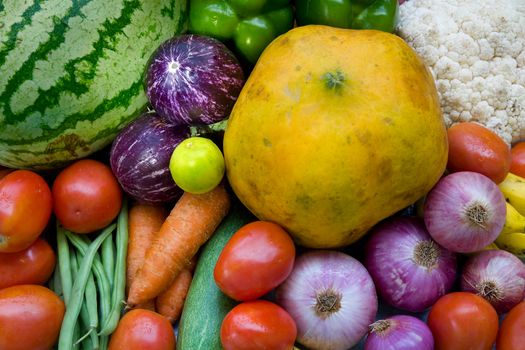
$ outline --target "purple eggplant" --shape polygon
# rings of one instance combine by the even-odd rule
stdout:
[[[125,192],[135,199],[142,203],[157,204],[176,201],[182,194],[182,190],[175,183],[171,175],[169,168],[170,157],[175,147],[182,141],[190,136],[189,126],[183,125],[174,125],[165,118],[155,113],[150,112],[142,115],[122,130],[113,142],[110,153],[110,163],[112,170]]]
[[[237,59],[229,49],[217,39],[201,35],[185,34],[170,39],[163,43],[153,54],[149,63],[146,76],[146,93],[151,104],[157,113],[169,119],[172,123],[190,125],[201,124],[208,125],[222,120],[228,117],[245,81],[243,70]]]

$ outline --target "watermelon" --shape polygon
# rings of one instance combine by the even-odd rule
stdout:
[[[48,169],[60,167],[75,159],[85,157],[109,144],[123,127],[127,125],[142,112],[147,103],[143,82],[144,74],[149,58],[161,43],[173,36],[186,30],[186,1],[174,0],[49,0],[45,1],[15,0],[3,0],[0,4],[0,165],[17,168]]]

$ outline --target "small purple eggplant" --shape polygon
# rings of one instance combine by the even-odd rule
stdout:
[[[175,183],[170,173],[169,166],[171,155],[178,144],[190,136],[189,126],[183,125],[174,125],[165,118],[155,113],[144,113],[121,131],[112,144],[110,155],[110,163],[112,170],[125,192],[140,202],[152,204],[159,204],[169,202],[173,202],[182,195],[182,191]]]
[[[146,93],[151,104],[158,114],[165,117],[174,124],[184,124],[188,125],[201,124],[209,125],[222,120],[228,117],[245,81],[244,74],[241,66],[234,54],[222,43],[216,39],[201,35],[185,34],[170,39],[163,43],[154,53],[150,60],[146,76]]]

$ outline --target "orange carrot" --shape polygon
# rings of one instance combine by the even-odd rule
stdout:
[[[147,250],[144,263],[130,287],[127,303],[129,308],[145,301],[154,298],[167,289],[175,278],[187,265],[200,248],[212,235],[229,210],[230,206],[230,197],[222,184],[209,192],[202,194],[192,194],[185,192],[177,202]]]
[[[129,231],[129,237],[127,259],[126,284],[126,290],[129,294],[129,288],[135,279],[138,271],[143,265],[147,249],[150,245],[166,218],[168,213],[164,207],[145,204],[140,204],[134,203],[131,207],[129,213],[128,225]],[[142,308],[155,311],[155,304],[154,300],[148,300],[135,307]]]
[[[155,305],[156,311],[170,320],[170,322],[175,323],[181,315],[182,310],[193,276],[194,271],[198,260],[197,256],[194,256],[187,267],[181,271],[181,272],[166,290],[159,295],[155,300]]]
[[[175,323],[181,315],[182,310],[193,276],[191,271],[187,268],[182,270],[169,287],[156,298],[155,306],[158,313],[166,317],[171,323]]]

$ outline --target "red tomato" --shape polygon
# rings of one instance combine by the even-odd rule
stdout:
[[[56,261],[56,256],[52,248],[45,240],[39,238],[29,247],[22,251],[14,253],[0,253],[0,289],[16,285],[25,284],[44,284],[50,277],[54,270]]]
[[[110,167],[98,161],[87,159],[83,159],[72,164],[61,171],[55,179],[52,189],[54,205],[54,211],[61,224],[67,229],[77,233],[89,233],[107,227],[116,217],[120,210],[122,202],[122,191],[119,184]]]
[[[447,169],[451,172],[466,171],[471,171],[480,173],[492,179],[495,183],[499,183],[503,181],[509,171],[511,158],[509,146],[496,134],[491,130],[479,124],[471,122],[462,122],[454,125],[448,129],[448,133],[449,151]]]
[[[262,300],[257,300],[242,303],[234,307],[225,317],[222,323],[220,332],[221,342],[225,350],[291,350],[296,339],[297,331],[295,322],[292,318],[284,309],[277,305],[268,301]]]
[[[453,292],[442,297],[433,305],[427,319],[427,323],[433,334],[435,342],[435,350],[491,350],[497,336],[498,330],[498,316],[495,310],[488,301],[481,297],[472,293],[464,292]]]
[[[65,311],[65,306],[62,300],[54,293],[50,290],[42,286],[36,285],[19,285],[0,290],[0,349],[5,350],[49,350],[57,341]]]
[[[236,300],[243,301],[255,299],[264,295],[282,283],[292,271],[295,257],[295,246],[287,232],[275,223],[263,221],[254,221],[240,228],[231,238],[225,246],[218,259],[214,271],[214,278],[219,288],[227,295]]]
[[[511,149],[511,155],[510,172],[521,177],[525,177],[525,140],[524,142],[520,142],[514,145]]]
[[[525,301],[517,305],[509,311],[503,320],[499,331],[496,348],[499,350],[511,350],[522,349],[525,344]]]
[[[163,316],[155,312],[144,309],[133,309],[125,314],[120,321],[109,342],[109,350],[174,350],[176,346],[175,335],[171,323]]]
[[[45,180],[39,175],[34,172],[26,170],[17,170],[8,174],[0,180],[0,252],[17,252],[28,248],[38,237],[45,229],[49,221],[52,210],[52,197],[50,189]]]

